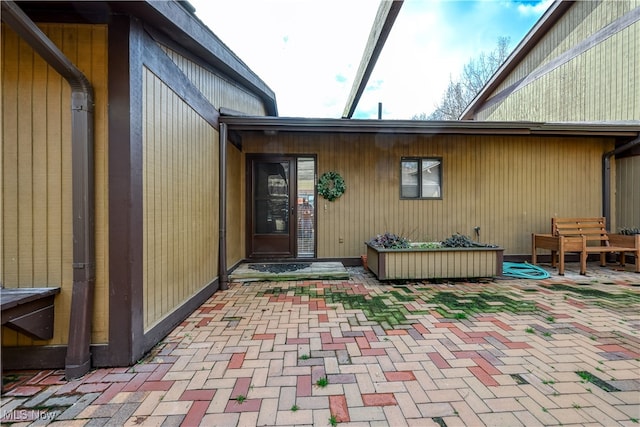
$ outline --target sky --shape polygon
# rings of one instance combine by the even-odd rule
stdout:
[[[342,118],[379,4],[376,0],[189,0],[196,10],[196,15],[255,73],[275,92],[279,117]],[[496,48],[499,37],[510,37],[509,49],[514,49],[550,5],[552,0],[405,0],[352,118],[375,119],[378,115],[378,103],[382,103],[382,119],[409,119],[421,113],[431,113],[440,100],[451,78],[457,79],[466,63],[483,52],[488,53]]]

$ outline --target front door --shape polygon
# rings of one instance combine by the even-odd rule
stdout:
[[[295,157],[277,156],[252,156],[248,158],[247,170],[249,174],[247,182],[248,188],[249,227],[248,252],[250,258],[289,258],[295,256],[296,216],[296,161]]]

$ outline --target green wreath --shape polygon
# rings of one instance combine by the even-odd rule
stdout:
[[[319,195],[330,201],[333,201],[343,195],[346,189],[344,179],[336,172],[325,172],[320,178],[317,185],[317,190]]]

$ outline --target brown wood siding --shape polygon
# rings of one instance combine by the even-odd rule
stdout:
[[[265,115],[266,111],[263,102],[256,96],[236,84],[221,76],[206,69],[198,64],[170,49],[163,47],[163,49],[167,54],[185,74],[190,80],[217,109],[222,107],[245,113],[251,115]]]
[[[475,227],[480,226],[481,241],[498,244],[505,248],[505,254],[530,254],[530,236],[532,232],[546,232],[553,216],[601,216],[601,153],[613,147],[613,142],[600,139],[500,136],[445,136],[346,134],[313,135],[282,132],[274,136],[252,133],[243,135],[243,150],[247,153],[267,152],[272,153],[317,154],[319,175],[328,171],[337,171],[345,179],[347,191],[333,203],[318,197],[317,215],[318,257],[357,257],[366,252],[364,242],[376,234],[387,231],[404,234],[414,241],[441,240],[457,232],[473,236]],[[399,194],[400,159],[405,156],[441,157],[443,162],[443,200],[401,200]]]
[[[2,51],[2,124],[1,179],[2,188],[0,233],[2,237],[0,261],[0,283],[6,287],[24,287],[61,286],[62,290],[55,300],[55,314],[54,337],[47,344],[65,344],[67,340],[73,281],[72,257],[71,118],[70,89],[68,83],[9,28],[3,24],[1,41]],[[95,98],[96,272],[96,292],[92,339],[92,343],[105,343],[108,339],[108,266],[107,169],[107,27],[102,25],[48,24],[39,26],[45,33],[87,77],[94,87]],[[3,327],[2,342],[6,346],[31,345],[34,341]]]
[[[620,120],[640,120],[640,61],[640,22],[636,22],[596,44],[562,65],[514,92],[501,103],[477,113],[477,120],[585,121]],[[495,91],[494,95],[519,82],[539,67],[543,67],[566,52],[570,52],[575,46],[607,25],[640,6],[640,0],[627,1],[576,2]]]
[[[617,231],[620,227],[633,228],[640,228],[640,156],[636,156],[616,160],[616,186],[617,190],[616,201],[617,203],[616,210],[618,214],[616,228],[611,231]]]
[[[143,173],[144,211],[143,232],[144,284],[144,328],[147,330],[216,278],[218,274],[218,172],[218,132],[188,106],[165,84],[152,73],[145,69],[143,88],[143,118],[144,161]]]

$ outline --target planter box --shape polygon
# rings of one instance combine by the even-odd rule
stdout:
[[[425,249],[419,248],[397,249],[381,249],[367,245],[367,263],[370,270],[376,275],[379,280],[446,278],[468,278],[501,276],[503,269],[503,248],[447,248]]]

